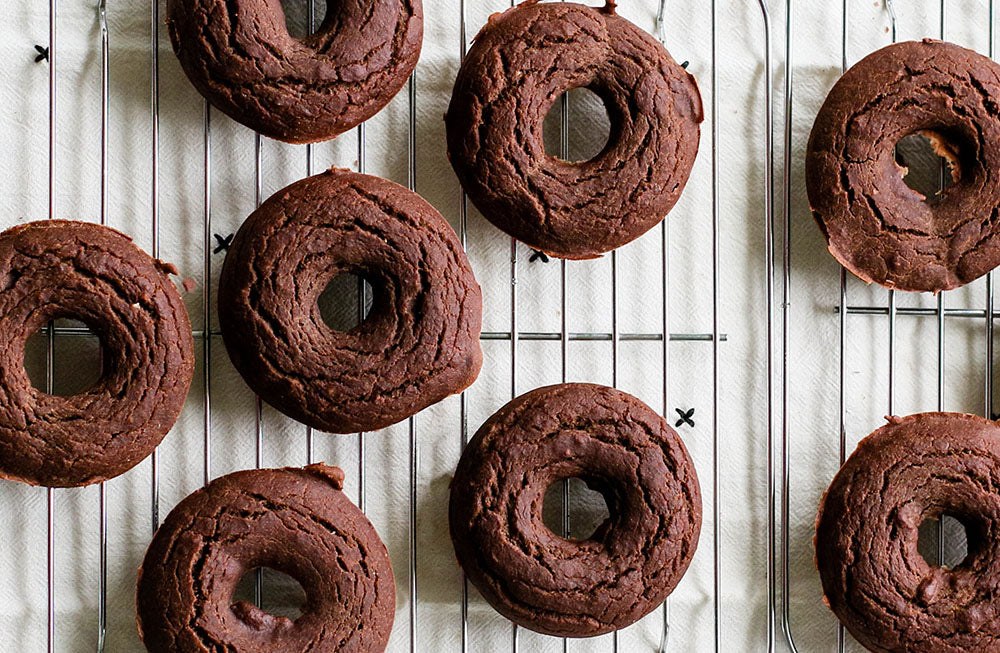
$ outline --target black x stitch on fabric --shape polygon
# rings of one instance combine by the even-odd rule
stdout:
[[[546,254],[542,252],[537,250],[533,250],[533,254],[529,258],[529,262],[533,262],[540,259],[544,263],[549,263],[549,258]]]
[[[683,425],[687,424],[694,428],[695,424],[692,418],[695,412],[694,407],[687,411],[685,411],[680,408],[676,408],[675,410],[681,418],[675,423],[675,427],[680,427]]]
[[[49,56],[49,48],[41,46],[36,44],[34,48],[38,54],[35,58],[35,62],[38,63],[45,60],[48,60]]]
[[[234,233],[224,237],[218,234],[213,234],[218,244],[213,251],[214,254],[217,254],[223,251],[228,251],[234,237]]]

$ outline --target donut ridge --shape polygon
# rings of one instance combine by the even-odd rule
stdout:
[[[154,536],[139,571],[136,589],[138,624],[143,643],[151,653],[199,653],[208,650],[272,653],[296,653],[309,650],[365,653],[384,651],[390,635],[395,612],[395,584],[387,549],[366,517],[342,492],[344,475],[339,468],[316,464],[303,468],[263,469],[238,472],[219,478],[187,497],[172,510]],[[262,567],[277,569],[298,581],[307,596],[303,614],[294,620],[271,614],[254,605],[233,599],[238,582],[249,572]]]
[[[890,45],[865,57],[844,74],[829,93],[813,125],[806,153],[806,182],[811,208],[833,256],[861,280],[898,290],[935,293],[965,285],[996,267],[1000,259],[1000,65],[975,52],[950,43],[928,39]],[[950,162],[955,183],[934,197],[926,198],[903,181],[906,170],[897,160],[896,146],[903,138],[917,133],[928,137],[940,155]]]
[[[184,302],[168,274],[177,272],[173,266],[157,261],[134,245],[126,235],[102,225],[66,220],[47,220],[14,226],[0,234],[0,477],[48,487],[67,487],[87,485],[118,476],[145,459],[171,429],[182,409],[193,375],[194,364],[192,332]],[[58,396],[34,389],[24,366],[25,347],[29,337],[58,317],[83,321],[101,340],[103,368],[99,379],[91,388],[71,396]]]
[[[1000,652],[1000,539],[996,536],[1000,523],[1000,425],[978,416],[954,413],[924,413],[901,418],[895,417],[863,440],[838,473],[822,499],[816,526],[816,559],[827,603],[851,634],[870,651],[919,653]],[[953,569],[929,564],[918,550],[918,533],[922,522],[945,514],[957,518],[966,527],[969,555]]]
[[[221,272],[218,302],[220,326],[230,359],[251,388],[270,404],[295,419],[326,432],[345,433],[376,430],[398,422],[472,384],[483,362],[480,341],[482,293],[454,230],[432,206],[415,193],[386,180],[345,170],[334,169],[289,185],[264,202],[240,227],[228,252]],[[365,320],[348,331],[337,331],[325,324],[317,301],[330,280],[345,273],[364,277],[372,286],[375,299]]]
[[[449,512],[450,530],[457,557],[471,583],[498,612],[523,627],[552,636],[593,637],[628,626],[658,607],[677,585],[689,565],[697,545],[701,522],[701,496],[694,465],[679,437],[656,412],[631,395],[603,386],[573,383],[536,389],[510,402],[485,422],[465,449],[452,482]],[[578,477],[605,497],[610,516],[588,539],[566,539],[554,533],[541,521],[545,492],[554,482]]]
[[[479,211],[497,227],[531,247],[562,258],[592,259],[635,239],[660,222],[676,203],[685,185],[697,153],[703,110],[697,83],[653,37],[615,13],[613,2],[600,10],[572,2],[525,3],[492,17],[476,38],[460,69],[446,117],[448,155],[460,182]],[[567,162],[545,153],[543,123],[550,108],[564,92],[584,86],[603,99],[611,126],[609,140],[603,151],[589,161]]]
[[[331,139],[363,122],[383,108],[402,87],[414,69],[421,50],[423,27],[422,0],[327,0],[325,18],[315,33],[300,39],[289,34],[280,0],[167,0],[166,23],[173,48],[186,75],[199,92],[215,106],[235,120],[271,138],[293,143],[308,143]]]

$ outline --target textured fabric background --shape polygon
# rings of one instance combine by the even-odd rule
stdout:
[[[764,229],[765,152],[763,26],[757,1],[718,2],[720,326],[718,426],[720,483],[721,650],[765,651],[767,627],[767,394]],[[834,650],[837,623],[823,605],[812,558],[812,526],[818,499],[838,466],[838,271],[809,215],[802,184],[802,156],[813,117],[841,66],[841,3],[797,2],[794,24],[795,89],[792,128],[792,250],[789,399],[792,626],[801,651]],[[659,341],[622,342],[618,385],[662,411],[664,374],[668,381],[667,419],[676,420],[675,408],[694,409],[695,425],[678,428],[698,465],[706,504],[701,544],[691,569],[670,600],[670,651],[710,650],[713,640],[712,343],[673,341],[666,371]],[[48,3],[20,0],[8,4],[0,32],[0,227],[48,216],[48,63],[34,63],[34,46],[48,41]],[[195,330],[217,325],[202,309],[205,286],[215,287],[223,254],[211,254],[212,277],[204,278],[204,103],[184,77],[160,29],[159,253],[195,283],[186,296]],[[153,243],[150,0],[110,1],[111,77],[108,222],[149,250]],[[459,651],[461,628],[461,580],[447,534],[448,481],[460,454],[462,432],[458,397],[416,416],[418,650]],[[101,214],[101,52],[96,0],[61,0],[58,15],[56,216],[98,221]],[[46,490],[3,482],[0,486],[0,651],[42,651],[46,641]],[[459,0],[425,2],[426,35],[417,75],[417,189],[458,228],[461,193],[444,153],[443,117],[460,57]],[[669,218],[669,330],[677,335],[712,332],[712,140],[709,120],[702,132],[702,148],[686,192]],[[99,495],[95,487],[55,492],[56,650],[93,651],[97,640]],[[140,651],[133,608],[135,574],[151,532],[151,465],[148,460],[108,485],[108,651]],[[397,618],[390,651],[409,650],[409,430],[406,423],[366,437],[365,483],[368,513],[391,551],[399,586]],[[254,399],[230,365],[220,338],[211,340],[210,471],[213,477],[255,465]],[[887,332],[885,316],[849,316],[847,343],[847,431],[849,446],[879,425],[887,409]],[[212,111],[211,233],[233,233],[254,205],[254,135]],[[197,339],[198,365],[186,411],[159,451],[159,516],[203,483],[206,409],[202,344]],[[663,326],[661,232],[658,228],[618,252],[618,329],[623,333],[660,333]],[[898,317],[896,413],[937,407],[937,329],[934,317]],[[510,242],[469,207],[468,253],[485,292],[485,331],[509,332],[511,319]],[[954,410],[982,411],[985,343],[983,320],[947,319],[944,407]],[[570,332],[612,332],[611,258],[567,265],[567,321]],[[530,251],[518,246],[516,312],[520,332],[560,331],[560,263],[528,262]],[[668,48],[699,79],[708,112],[711,100],[711,4],[669,1],[665,29]],[[366,171],[406,183],[409,98],[405,91],[367,124]],[[511,397],[511,342],[484,341],[485,369],[468,394],[468,434]],[[265,466],[302,465],[306,459],[305,429],[265,406],[262,420]],[[887,13],[876,0],[850,0],[849,62],[889,42]],[[559,341],[521,341],[516,374],[516,392],[561,380]],[[265,197],[306,174],[306,149],[265,140],[262,149],[262,188]],[[987,52],[987,1],[949,1],[946,36],[961,44]],[[612,383],[611,342],[570,342],[565,376],[570,380]],[[509,648],[511,627],[470,591],[469,650],[498,652]],[[55,367],[57,387],[72,389],[98,364],[94,340],[59,338]],[[777,209],[780,213],[784,7],[772,6]],[[358,496],[358,438],[316,434],[316,458],[345,468],[349,495]],[[600,109],[575,92],[570,119],[571,152],[592,152],[601,145]],[[938,36],[938,2],[914,0],[900,7],[899,38]],[[355,131],[315,148],[316,168],[358,165],[358,138]],[[660,643],[660,612],[621,633],[621,651],[652,651]],[[654,32],[657,0],[622,2],[621,14]],[[468,37],[506,3],[501,0],[468,1]],[[984,306],[983,281],[946,295],[948,308]],[[849,281],[850,304],[885,304],[886,292]],[[521,631],[521,651],[559,651],[562,641]],[[610,651],[611,637],[570,643],[571,651]],[[283,0],[293,26],[302,32],[305,0]],[[26,362],[35,379],[44,379],[44,352],[33,345]],[[900,306],[935,306],[932,297],[900,296]],[[353,313],[350,290],[330,307]],[[775,399],[780,399],[780,357],[775,366]],[[279,597],[285,589],[270,582],[264,592]],[[776,435],[782,415],[775,403]]]

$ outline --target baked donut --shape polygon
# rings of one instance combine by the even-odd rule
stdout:
[[[919,653],[1000,652],[1000,471],[1000,425],[973,415],[950,413],[927,413],[893,419],[863,440],[834,479],[820,506],[816,535],[817,563],[828,605],[854,637],[871,651]],[[968,557],[953,569],[929,565],[917,550],[919,525],[944,513],[959,519],[967,529]]]
[[[286,415],[323,431],[337,433],[376,430],[395,423],[469,386],[476,379],[482,363],[480,339],[482,296],[459,240],[444,218],[419,195],[387,180],[336,169],[297,182],[275,194],[247,219],[234,238],[220,274],[219,319],[226,348],[237,370],[256,393]],[[365,321],[348,331],[336,331],[324,323],[317,300],[332,278],[355,273],[373,286],[374,302]]]
[[[471,582],[497,611],[521,626],[546,634],[570,637],[595,636],[628,626],[652,611],[666,599],[685,572],[696,549],[701,523],[701,498],[695,468],[680,438],[657,413],[634,397],[614,389],[590,384],[566,384],[536,389],[510,402],[485,422],[464,450],[452,483],[450,502],[450,531],[458,559]],[[603,495],[611,516],[586,540],[564,539],[547,528],[542,519],[544,495],[553,483],[576,476]]]
[[[193,344],[191,327],[183,301],[168,274],[177,272],[172,266],[152,259],[120,232],[96,224],[62,220],[47,220],[17,226],[0,233],[0,477],[48,487],[82,486],[118,476],[145,459],[170,430],[181,411],[193,374]],[[23,366],[27,338],[58,317],[81,320],[100,337],[103,369],[100,378],[90,390],[71,396],[55,396],[35,389]]]
[[[703,109],[695,79],[676,63],[658,41],[615,13],[614,1],[599,9],[568,2],[537,4],[532,0],[492,17],[476,38],[461,67],[446,117],[449,158],[461,183],[480,212],[497,227],[531,247],[565,259],[593,258],[634,240],[661,221],[680,197],[697,153]],[[542,123],[554,102],[567,90],[588,88],[605,102],[610,123],[610,141],[596,157],[584,162],[568,162],[545,154]]]
[[[326,17],[316,32],[299,40],[288,33],[281,0],[167,0],[166,23],[173,48],[187,76],[200,93],[216,107],[235,120],[271,138],[293,143],[306,143],[330,139],[354,127],[380,111],[401,88],[414,69],[420,54],[423,28],[422,0],[326,0]]]
[[[806,155],[806,180],[811,208],[835,258],[863,281],[905,291],[943,291],[967,284],[1000,264],[1000,65],[968,49],[940,41],[926,40],[890,45],[862,59],[838,81],[824,103],[813,126]],[[917,132],[929,137],[940,155],[950,161],[955,183],[934,198],[928,199],[904,183],[905,169],[896,161],[895,148],[902,139]]]
[[[148,651],[152,653],[201,653],[211,651],[298,653],[305,651],[383,652],[389,639],[395,611],[395,584],[387,549],[364,514],[342,493],[344,474],[340,469],[319,464],[301,468],[240,471],[217,479],[186,498],[173,509],[154,536],[138,574],[137,593],[138,628]],[[300,583],[307,598],[303,614],[295,620],[269,614],[253,604],[233,601],[238,583],[246,573],[265,567],[285,573]]]

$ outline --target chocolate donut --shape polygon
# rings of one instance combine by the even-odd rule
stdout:
[[[562,258],[590,259],[634,240],[661,221],[680,196],[696,156],[703,113],[700,95],[694,78],[678,65],[658,41],[614,12],[614,1],[601,10],[569,2],[537,4],[531,0],[491,18],[476,38],[461,67],[446,118],[449,157],[463,187],[482,214],[496,226],[531,247]],[[575,88],[589,88],[605,102],[611,127],[608,145],[592,160],[573,163],[545,154],[542,122],[560,94]]]
[[[193,374],[193,337],[185,306],[168,273],[176,273],[173,267],[152,259],[118,231],[95,224],[62,220],[49,220],[16,226],[0,234],[0,477],[48,487],[83,486],[123,474],[148,456],[172,427],[182,409]],[[27,338],[58,317],[81,320],[101,338],[103,372],[93,388],[72,396],[55,396],[35,389],[23,366]]]
[[[968,49],[938,41],[897,43],[871,54],[852,67],[835,85],[815,120],[806,155],[806,182],[813,213],[835,258],[862,280],[901,290],[935,292],[956,288],[985,274],[1000,263],[1000,65]],[[939,153],[951,162],[955,184],[928,201],[904,182],[905,169],[897,162],[894,150],[901,139],[916,133],[927,135]]]
[[[202,653],[206,651],[297,653],[305,651],[372,652],[384,650],[389,638],[395,611],[395,584],[387,549],[366,517],[341,491],[345,474],[338,468],[320,464],[299,468],[241,471],[219,478],[178,503],[155,534],[138,574],[137,609],[139,632],[150,653]],[[246,572],[265,567],[285,573],[300,583],[306,594],[305,612],[295,621],[268,613],[253,604],[233,601],[237,585]]]
[[[325,19],[315,33],[300,39],[289,34],[280,0],[167,0],[166,21],[173,48],[189,80],[211,104],[239,122],[271,138],[294,143],[325,141],[354,127],[381,110],[400,89],[414,69],[420,53],[423,28],[422,0],[327,0]]]
[[[550,635],[580,637],[599,635],[630,625],[663,603],[684,574],[696,549],[701,523],[701,497],[694,466],[680,438],[657,413],[634,397],[614,389],[590,384],[565,384],[537,389],[512,401],[486,421],[465,449],[452,482],[450,505],[450,531],[458,559],[471,582],[497,611],[521,626]],[[541,520],[545,491],[555,482],[576,477],[604,496],[611,516],[586,540],[567,540],[550,531]]]
[[[1000,652],[1000,469],[1000,425],[973,415],[949,413],[927,413],[894,419],[864,439],[833,480],[820,506],[816,535],[817,562],[826,599],[834,613],[857,640],[871,651],[921,653]],[[968,557],[953,569],[929,565],[917,550],[919,525],[944,513],[959,519],[967,529]]]
[[[226,348],[236,368],[255,392],[285,414],[323,431],[338,433],[375,430],[396,423],[472,384],[482,364],[480,341],[482,295],[457,236],[442,216],[417,194],[389,181],[344,170],[332,170],[295,183],[275,194],[250,216],[237,233],[225,259],[219,287],[219,317]],[[317,300],[331,280],[341,274],[356,274],[372,284],[375,300],[365,321],[347,332],[332,330],[322,319]]]

